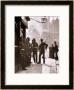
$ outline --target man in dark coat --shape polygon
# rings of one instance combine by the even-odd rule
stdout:
[[[39,63],[41,63],[41,57],[43,54],[43,63],[45,63],[45,49],[46,49],[48,45],[44,42],[43,43],[43,39],[41,39],[41,44],[39,46]]]
[[[51,52],[51,58],[54,59],[54,47],[52,43]]]
[[[55,40],[54,45],[54,56],[55,60],[58,60],[58,53],[57,55],[58,51],[58,46]]]
[[[33,39],[32,42],[32,49],[33,55],[34,63],[37,63],[37,55],[38,45],[35,39]]]
[[[26,44],[25,45],[26,49],[26,53],[27,65],[29,66],[31,63],[31,49],[30,38],[28,36],[26,39]]]

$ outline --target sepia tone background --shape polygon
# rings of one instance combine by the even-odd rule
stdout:
[[[1,88],[1,1],[15,1],[15,0],[0,0],[0,88]],[[16,0],[16,1],[56,1],[56,0]],[[62,1],[74,1],[74,0],[62,0]],[[73,10],[73,22],[74,22],[74,10]],[[55,90],[67,90],[67,89],[55,89]],[[74,34],[74,23],[73,23],[73,34]],[[73,76],[74,76],[74,65],[73,65]],[[73,9],[74,9],[74,2],[73,2]],[[34,90],[41,90],[41,89],[34,89]],[[74,49],[73,49],[73,55],[74,55]],[[8,90],[8,89],[2,89],[2,90]],[[20,89],[20,90],[26,90],[26,89]],[[33,89],[27,89],[27,90],[33,90]],[[73,61],[74,61],[74,56],[73,56]],[[57,1],[61,1],[61,0],[57,0]],[[73,46],[74,46],[74,42],[73,42]],[[73,82],[74,82],[74,78],[73,78]],[[73,90],[74,90],[74,86],[73,86]],[[13,89],[9,89],[9,90],[13,90]],[[14,89],[14,90],[18,90],[18,89]],[[72,89],[68,89],[68,90],[72,90]],[[74,39],[74,36],[73,36],[73,39]],[[44,89],[44,90],[47,90],[47,89]],[[50,90],[53,90],[53,89],[50,89]],[[74,62],[73,63],[74,64]],[[1,90],[1,89],[0,90]]]

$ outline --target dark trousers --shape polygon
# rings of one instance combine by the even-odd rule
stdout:
[[[56,51],[54,54],[56,55],[54,56],[55,60],[58,60],[58,56]]]
[[[39,53],[39,63],[41,63],[41,55],[43,59],[43,63],[45,63],[45,52],[41,52]],[[42,56],[43,55],[43,56]]]
[[[34,63],[38,62],[37,61],[37,52],[33,52],[33,55]]]

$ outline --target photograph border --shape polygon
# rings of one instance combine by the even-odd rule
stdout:
[[[1,1],[1,88],[4,89],[72,89],[73,87],[73,1]],[[5,5],[69,5],[69,24],[70,22],[69,27],[69,80],[70,84],[68,85],[5,85],[5,41],[6,43],[5,38]]]

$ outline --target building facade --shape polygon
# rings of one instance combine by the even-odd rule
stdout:
[[[19,66],[22,59],[21,59],[20,55],[21,47],[20,49],[21,46],[21,42],[22,44],[24,39],[25,41],[26,35],[26,30],[28,27],[28,21],[30,21],[30,18],[27,16],[23,18],[19,16],[15,17],[15,72],[17,72],[20,68],[20,66]],[[23,58],[24,58],[24,57],[23,56]]]
[[[41,21],[45,23],[42,23],[42,26],[43,32],[41,37],[45,40],[43,41],[47,41],[46,42],[49,46],[50,47],[54,42],[55,40],[59,46],[59,20],[56,16],[56,19],[52,19],[51,23],[50,21],[50,17],[46,16],[45,18],[45,16],[41,18],[43,20]]]

